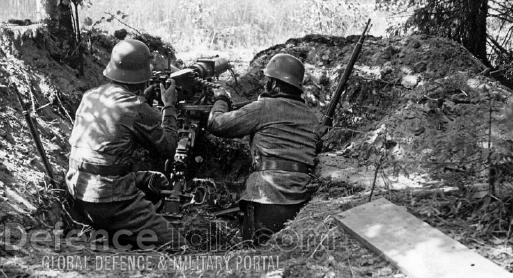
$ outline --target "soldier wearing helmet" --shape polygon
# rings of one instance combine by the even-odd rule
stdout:
[[[303,92],[302,83],[305,69],[301,61],[289,54],[278,54],[271,58],[263,72],[266,77],[265,92],[255,101],[237,110],[230,111],[230,99],[228,94],[220,89],[215,91],[216,101],[209,115],[208,130],[219,137],[239,137],[250,135],[250,147],[253,163],[253,170],[246,182],[246,188],[241,198],[240,206],[244,214],[242,229],[243,238],[258,245],[268,239],[272,233],[276,232],[284,227],[284,222],[294,217],[300,209],[310,198],[312,193],[306,188],[310,180],[320,140],[316,132],[319,123],[317,118],[307,106],[301,96]]]
[[[176,106],[177,97],[173,83],[166,91],[161,84],[162,100],[165,106],[160,112],[150,107],[144,97],[150,88],[145,89],[146,83],[151,77],[150,60],[150,51],[145,44],[137,40],[122,40],[113,48],[110,60],[103,73],[111,82],[85,92],[76,113],[75,121],[69,141],[71,148],[66,183],[74,202],[73,212],[75,217],[89,224],[94,228],[106,231],[115,247],[124,248],[146,248],[167,244],[171,247],[179,248],[187,243],[179,232],[157,213],[155,204],[159,198],[160,190],[169,186],[166,177],[159,172],[147,171],[134,171],[134,162],[131,156],[137,146],[142,146],[166,158],[173,157],[177,142]]]

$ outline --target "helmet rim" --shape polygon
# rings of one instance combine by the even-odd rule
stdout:
[[[266,66],[263,71],[264,75],[265,76],[279,80],[295,87],[301,91],[303,91],[302,83],[304,76],[304,66],[302,62],[297,58],[289,54],[281,53],[275,55],[271,58]]]

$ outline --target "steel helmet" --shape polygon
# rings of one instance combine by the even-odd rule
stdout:
[[[302,83],[304,75],[305,69],[303,63],[297,58],[289,54],[285,54],[277,54],[272,57],[264,70],[264,76],[275,78],[291,85],[302,91]]]
[[[149,49],[142,41],[131,39],[123,40],[117,43],[112,50],[111,57],[109,62],[103,73],[104,76],[114,81],[127,84],[134,84],[143,83],[149,80],[152,74],[150,66],[151,58]]]

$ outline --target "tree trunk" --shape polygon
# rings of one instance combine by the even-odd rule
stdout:
[[[62,39],[71,41],[70,38],[74,41],[74,34],[72,16],[72,11],[71,6],[69,0],[39,0],[41,5],[43,6],[46,14],[46,19],[50,32]]]
[[[466,0],[467,10],[465,16],[467,20],[463,34],[462,40],[462,44],[472,53],[478,58],[488,65],[489,63],[487,58],[486,49],[486,36],[487,32],[486,28],[487,24],[486,20],[488,13],[488,0]]]
[[[70,0],[39,0],[39,6],[44,9],[45,15],[43,21],[46,23],[48,31],[54,38],[57,44],[57,49],[54,49],[52,53],[52,57],[79,70],[79,74],[82,74],[83,70],[83,62],[82,51],[74,26],[78,24],[78,20],[75,22]]]

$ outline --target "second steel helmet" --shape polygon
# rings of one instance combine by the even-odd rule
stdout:
[[[272,57],[264,70],[264,75],[270,77],[280,80],[293,86],[302,91],[302,83],[304,75],[305,69],[303,63],[297,58],[289,54],[277,54]]]
[[[103,72],[103,75],[114,81],[127,84],[135,84],[147,82],[151,77],[151,69],[150,67],[151,57],[149,49],[144,43],[138,40],[129,39],[127,40],[122,40],[115,45],[112,51],[110,60],[107,66]]]

